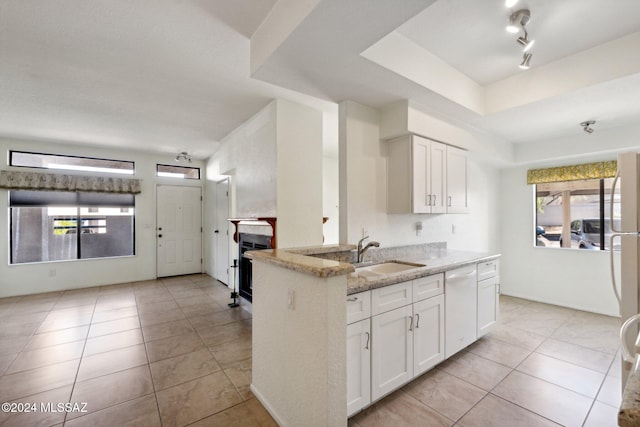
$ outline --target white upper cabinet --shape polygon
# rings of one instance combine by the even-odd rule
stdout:
[[[447,213],[469,213],[468,175],[468,160],[466,151],[451,146],[447,146],[446,161],[446,175]]]
[[[466,151],[415,135],[407,135],[388,141],[387,213],[455,213],[466,212],[468,207],[467,194],[467,174]],[[460,186],[464,182],[464,189]],[[464,168],[459,171],[460,166]]]

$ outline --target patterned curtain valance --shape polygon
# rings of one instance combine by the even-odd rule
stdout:
[[[528,170],[527,175],[527,184],[537,184],[581,180],[607,178],[611,178],[615,177],[617,168],[617,160],[608,161],[585,164],[557,167]]]
[[[19,190],[71,191],[112,193],[129,194],[138,194],[141,192],[139,179],[111,177],[72,175],[34,172],[16,171],[8,171],[4,170],[0,172],[0,188]]]

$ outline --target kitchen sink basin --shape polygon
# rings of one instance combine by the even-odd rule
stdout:
[[[368,280],[375,280],[391,274],[398,273],[425,266],[424,264],[410,263],[394,261],[386,262],[369,266],[357,268],[354,276],[362,277]]]

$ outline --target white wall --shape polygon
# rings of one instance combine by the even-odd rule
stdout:
[[[323,229],[322,220],[323,215],[322,196],[323,181],[322,113],[311,108],[283,100],[277,100],[277,214],[278,220],[277,235],[278,247],[282,248],[302,246],[321,245]]]
[[[337,244],[339,241],[339,182],[338,157],[333,157],[323,156],[323,216],[329,218],[323,228],[324,244]]]
[[[534,204],[533,187],[526,184],[527,167],[517,167],[501,171],[501,227],[502,231],[501,254],[501,292],[508,295],[615,316],[618,316],[618,306],[611,287],[608,252],[535,247],[533,242]]]
[[[282,100],[274,100],[259,112],[240,126],[222,141],[220,148],[207,162],[207,188],[205,192],[206,204],[210,216],[215,216],[215,182],[226,176],[230,176],[230,194],[231,216],[238,218],[277,217],[277,247],[317,245],[322,243],[323,188],[322,151],[322,113],[308,107]],[[214,230],[215,221],[205,221],[205,247],[207,272],[213,273],[216,261]],[[238,246],[232,240],[233,226],[230,230],[230,260],[237,257]]]
[[[139,152],[108,149],[96,147],[7,139],[0,139],[0,153],[4,153],[0,161],[0,169],[8,169],[8,150],[17,150],[134,161],[136,170],[135,177],[142,180],[142,192],[136,196],[135,218],[136,256],[101,259],[95,259],[9,265],[9,227],[7,190],[0,189],[0,241],[6,242],[0,246],[0,297],[38,293],[117,283],[154,279],[156,275],[156,185],[160,183],[175,185],[192,185],[201,186],[203,181],[179,180],[156,177],[156,163],[175,164],[173,156],[165,156]],[[203,162],[194,161],[193,166],[203,167]],[[204,178],[204,167],[201,174]]]
[[[474,153],[470,153],[469,170],[470,200],[471,214],[442,214],[438,215],[418,214],[386,214],[386,141],[381,141],[379,125],[380,115],[377,110],[348,101],[340,105],[340,243],[355,243],[362,237],[362,228],[366,228],[371,239],[380,242],[382,247],[387,247],[443,241],[447,242],[449,248],[476,251],[497,251],[499,244],[499,171],[494,167],[479,162]],[[415,225],[417,221],[423,221],[423,230],[420,236],[416,236]],[[455,145],[455,140],[448,141],[444,141]]]

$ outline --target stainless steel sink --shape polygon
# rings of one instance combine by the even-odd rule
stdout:
[[[365,267],[356,268],[356,272],[352,275],[359,277],[361,277],[367,280],[375,280],[391,274],[398,273],[426,266],[423,264],[412,263],[396,261],[390,261]]]

